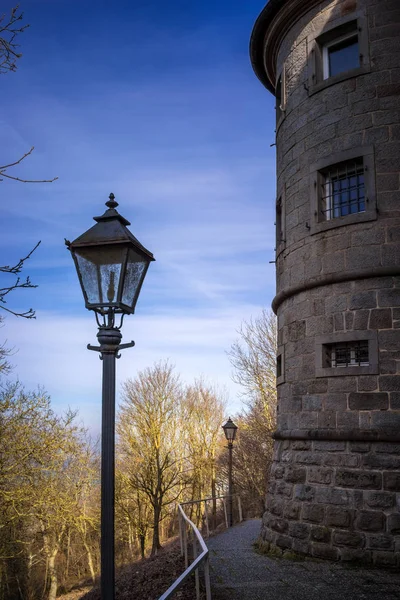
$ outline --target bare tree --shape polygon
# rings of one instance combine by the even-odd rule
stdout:
[[[17,62],[23,55],[18,51],[19,45],[17,42],[18,35],[24,32],[29,26],[29,24],[22,25],[23,15],[20,9],[18,5],[11,9],[10,17],[5,14],[0,15],[0,74],[4,74],[8,72],[15,72],[17,69]],[[34,147],[32,147],[24,155],[8,164],[0,165],[0,182],[5,178],[25,183],[50,183],[58,179],[58,176],[49,180],[47,179],[27,179],[11,175],[8,170],[21,164],[26,158],[32,154]]]
[[[275,428],[276,420],[276,366],[277,332],[276,318],[273,313],[264,309],[260,316],[243,323],[239,331],[240,337],[232,346],[228,353],[233,369],[233,380],[242,387],[244,400],[247,409],[235,418],[239,426],[239,438],[235,446],[235,457],[236,485],[247,498],[247,504],[252,505],[251,510],[262,513],[268,482],[269,469],[272,459],[272,440],[271,435]]]
[[[19,9],[19,5],[18,5],[12,9],[9,17],[4,14],[0,16],[0,74],[16,70],[17,66],[16,64],[18,59],[21,58],[22,54],[18,52],[19,46],[16,41],[17,36],[30,26],[28,24],[22,25],[23,14]]]
[[[187,387],[183,404],[184,408],[182,429],[185,435],[185,444],[187,449],[185,453],[188,457],[191,471],[189,480],[190,500],[197,500],[211,495],[213,499],[213,513],[214,527],[216,522],[216,458],[223,442],[223,434],[221,426],[223,422],[226,403],[226,396],[224,392],[202,379],[197,379],[193,385]],[[201,516],[198,509],[196,519],[199,524]],[[192,506],[191,518],[194,518]],[[185,463],[187,469],[187,461]]]
[[[242,387],[245,402],[252,404],[256,401],[271,407],[271,416],[273,415],[276,401],[276,366],[277,332],[276,316],[271,312],[263,309],[260,316],[243,322],[239,331],[239,339],[235,341],[228,353],[229,358],[234,370],[232,375],[233,381]]]
[[[118,430],[120,441],[120,452],[131,465],[130,476],[132,488],[144,493],[149,500],[153,511],[153,537],[151,555],[156,554],[161,547],[160,524],[165,515],[166,507],[175,502],[179,494],[181,435],[179,424],[179,415],[182,392],[178,377],[174,375],[172,366],[166,362],[160,362],[138,373],[137,378],[127,380],[123,386],[123,400],[118,421]]]

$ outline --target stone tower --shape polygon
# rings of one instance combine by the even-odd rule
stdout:
[[[400,564],[400,122],[400,0],[270,0],[255,23],[250,44],[251,59],[256,75],[276,99],[277,194],[276,205],[276,256],[277,294],[272,303],[278,318],[278,355],[277,360],[278,422],[275,436],[275,453],[261,536],[270,548],[337,560],[355,560],[383,566]]]

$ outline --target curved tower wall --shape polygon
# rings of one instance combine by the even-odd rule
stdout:
[[[250,43],[253,66],[260,79],[277,97],[277,236],[276,259],[277,293],[272,305],[278,317],[278,421],[275,436],[275,453],[261,537],[270,547],[337,560],[359,560],[380,565],[400,565],[400,127],[400,6],[397,0],[345,0],[316,2],[312,0],[271,0],[257,20]],[[334,50],[350,46],[352,34],[358,45],[359,62],[338,73],[326,61],[335,59]]]

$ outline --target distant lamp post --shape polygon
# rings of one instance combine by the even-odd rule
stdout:
[[[94,311],[99,329],[97,336],[100,346],[88,345],[88,349],[98,351],[103,362],[102,395],[101,483],[101,600],[114,600],[115,561],[114,532],[115,460],[115,363],[121,349],[134,346],[134,342],[121,344],[122,336],[120,331],[125,314],[133,314],[141,287],[151,261],[155,260],[151,252],[144,248],[128,229],[129,222],[118,213],[114,194],[110,194],[107,209],[102,216],[94,217],[96,224],[72,242],[64,241],[72,255],[78,275],[87,309]]]
[[[233,491],[232,468],[232,457],[233,443],[235,439],[238,427],[234,423],[230,417],[227,422],[222,426],[226,438],[228,442],[229,458],[228,485],[229,512],[229,526],[232,527],[233,523]]]

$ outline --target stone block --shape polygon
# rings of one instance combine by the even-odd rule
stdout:
[[[381,262],[380,254],[374,246],[361,246],[359,247],[354,247],[346,250],[346,268],[350,270],[355,270],[364,269],[370,267],[376,267],[380,266]],[[366,299],[364,304],[360,306],[356,306],[353,308],[371,308],[376,307],[376,303],[371,307]],[[394,192],[388,192],[391,194]]]
[[[350,311],[346,311],[344,314],[345,328],[348,332],[349,331],[353,330],[354,320],[354,312]]]
[[[356,528],[362,531],[384,531],[386,517],[383,512],[379,511],[360,511],[357,515],[355,523]]]
[[[384,490],[394,491],[396,492],[400,492],[400,473],[392,472],[384,472],[383,475],[383,486]]]
[[[291,498],[292,496],[293,489],[293,485],[285,482],[283,481],[277,481],[275,487],[275,494],[283,496],[287,498]]]
[[[391,290],[379,290],[378,295],[378,303],[380,307],[387,306],[400,306],[400,289],[396,288]]]
[[[336,420],[338,429],[358,429],[359,425],[359,413],[352,411],[346,411],[342,412],[338,412]]]
[[[339,556],[338,549],[331,546],[327,544],[323,544],[315,542],[311,546],[311,553],[313,557],[329,560],[337,560]]]
[[[285,533],[288,529],[288,523],[286,520],[278,518],[272,518],[269,523],[270,530],[271,529],[279,533]]]
[[[383,392],[360,392],[356,393],[349,393],[349,408],[352,410],[385,410],[389,408],[389,397],[387,393]]]
[[[313,395],[307,395],[302,397],[302,407],[303,411],[320,411],[322,408],[322,401],[321,397]]]
[[[313,488],[313,494],[316,503],[321,504],[327,504],[347,506],[350,504],[351,495],[349,491],[344,489],[333,488],[327,487],[318,487],[314,490]]]
[[[394,542],[393,537],[385,534],[381,534],[375,535],[368,536],[367,540],[367,544],[368,548],[375,550],[390,550],[394,548]]]
[[[400,375],[384,375],[379,377],[379,386],[380,390],[385,391],[393,391],[397,392],[400,391]]]
[[[372,562],[372,555],[371,551],[367,550],[359,549],[354,549],[346,547],[340,547],[339,551],[340,553],[340,558],[341,562],[350,562],[367,564]]]
[[[294,519],[298,521],[300,513],[301,505],[293,502],[289,502],[285,505],[283,515],[286,519],[290,519],[290,520]]]
[[[360,533],[352,531],[345,531],[337,530],[333,532],[332,538],[334,546],[346,546],[354,548],[359,548],[364,547],[365,543],[365,536]]]
[[[372,309],[370,313],[369,320],[369,329],[392,329],[392,312],[390,308],[386,308],[384,309]]]
[[[312,504],[304,504],[302,511],[302,519],[305,521],[309,521],[313,523],[322,523],[324,519],[325,511],[325,507],[323,506]]]
[[[400,442],[378,442],[374,444],[374,449],[376,453],[390,454],[399,455],[400,453]]]
[[[330,377],[328,380],[328,388],[329,392],[334,392],[332,393],[341,392],[357,392],[357,381],[356,377],[349,376],[343,377],[339,376],[337,377]]]
[[[278,498],[274,496],[270,496],[267,501],[267,507],[269,511],[272,515],[280,517],[283,516],[283,502],[281,498]]]
[[[380,350],[385,350],[389,352],[398,352],[400,347],[400,331],[393,330],[395,331],[381,331],[378,333],[378,337]],[[400,390],[399,387],[397,391]]]
[[[314,452],[310,452],[304,451],[306,452],[300,452],[295,454],[294,459],[295,464],[315,465],[321,465],[323,461],[323,455],[318,455]]]
[[[335,394],[331,393],[324,396],[324,406],[325,410],[330,411],[346,411],[347,407],[347,397],[345,393],[339,394]]]
[[[334,527],[345,528],[350,527],[352,523],[353,519],[353,512],[351,511],[333,506],[328,506],[326,510],[326,514],[325,521],[326,525]]]
[[[355,310],[371,308],[376,308],[376,291],[362,291],[364,292],[359,292],[353,295],[350,300],[350,309]],[[363,265],[361,263],[360,267]]]
[[[332,411],[323,411],[318,414],[318,428],[321,429],[336,429],[336,412]]]
[[[337,469],[335,477],[335,482],[337,486],[358,489],[380,489],[382,485],[382,474],[379,472],[368,472],[360,469],[358,470],[351,470]]]
[[[390,408],[393,410],[400,410],[400,392],[394,392],[390,393]]]
[[[400,94],[400,83],[396,83],[394,84],[389,84],[378,86],[377,87],[377,97],[380,98],[390,96],[397,96],[397,98]],[[386,42],[388,40],[381,40]]]
[[[369,452],[371,448],[371,444],[368,442],[361,442],[355,441],[357,442],[350,442],[350,451],[353,452],[362,453]]]
[[[396,557],[393,552],[388,552],[380,551],[374,553],[373,561],[376,566],[383,567],[391,567],[396,566]]]
[[[342,441],[315,441],[313,445],[314,451],[329,452],[341,452],[345,451],[346,447],[346,443]]]
[[[358,331],[361,330],[366,330],[368,327],[368,323],[370,315],[370,310],[366,309],[362,309],[364,310],[357,310],[354,314],[353,329]]]
[[[312,467],[308,469],[307,480],[310,483],[331,484],[333,471],[334,470],[321,467]]]
[[[286,468],[284,477],[287,482],[294,483],[304,483],[306,480],[306,469],[301,467],[291,465]]]
[[[391,173],[389,174],[381,174],[377,176],[376,183],[378,191],[395,191],[399,190],[399,175],[396,173]],[[397,241],[398,237],[398,228],[394,228],[395,239],[391,239],[389,233],[389,241]],[[392,114],[385,112],[381,114],[390,118]],[[399,114],[399,121],[400,119],[400,112]]]
[[[387,517],[387,531],[393,535],[399,535],[400,533],[400,513],[395,513],[397,514],[392,514]]]
[[[365,497],[365,503],[368,507],[373,508],[380,508],[384,510],[390,509],[395,505],[396,501],[396,497],[394,493],[386,492],[380,492],[366,492]]]
[[[358,390],[359,392],[366,391],[373,391],[378,389],[378,381],[376,376],[360,376],[358,379]]]
[[[360,463],[360,456],[353,454],[330,454],[325,454],[325,459],[323,464],[326,466],[332,466],[352,468],[357,468]]]
[[[380,469],[391,470],[400,469],[400,456],[389,454],[371,453],[363,456],[363,465],[369,468],[376,469]]]
[[[313,501],[315,494],[315,488],[309,485],[301,484],[296,484],[294,487],[294,499],[300,501]]]
[[[371,413],[371,419],[372,427],[390,432],[397,433],[400,429],[400,411],[395,411],[375,412],[375,411]]]
[[[293,450],[302,451],[306,451],[311,450],[311,441],[301,440],[294,440],[292,444],[292,448]]]
[[[275,545],[284,550],[287,549],[291,549],[292,547],[292,540],[293,539],[288,536],[280,535],[276,537]]]
[[[311,540],[318,542],[325,543],[329,543],[331,539],[331,531],[329,528],[322,526],[313,526],[311,529]]]
[[[309,544],[307,541],[298,539],[293,539],[293,543],[292,548],[293,551],[299,554],[309,554]]]
[[[289,535],[296,538],[303,539],[307,539],[309,536],[310,531],[310,527],[308,524],[302,523],[295,523],[293,522],[289,524]]]

